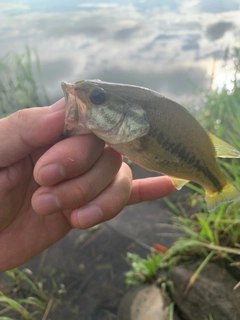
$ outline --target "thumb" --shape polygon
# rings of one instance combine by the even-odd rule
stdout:
[[[24,109],[18,111],[5,118],[0,119],[0,168],[8,166],[28,155],[36,148],[51,144],[59,138],[62,132],[64,124],[65,107],[64,99],[61,99],[51,106],[49,107],[44,107]]]

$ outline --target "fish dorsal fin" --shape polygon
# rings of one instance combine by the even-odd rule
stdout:
[[[207,132],[214,146],[216,153],[216,157],[227,158],[240,158],[240,153],[237,149],[233,147],[229,144],[209,132]]]

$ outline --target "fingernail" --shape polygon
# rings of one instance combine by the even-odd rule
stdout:
[[[35,201],[35,207],[37,212],[41,214],[48,214],[53,213],[59,210],[60,209],[60,205],[58,201],[54,195],[50,194],[42,194],[38,196]]]
[[[64,109],[65,105],[65,99],[63,98],[59,100],[49,107],[49,112],[52,113],[57,112]]]
[[[57,163],[52,163],[54,164],[49,164],[41,168],[38,173],[38,180],[44,184],[54,184],[60,182],[66,176],[66,172],[65,168]]]
[[[77,218],[81,228],[86,229],[95,225],[101,222],[103,217],[103,215],[102,211],[98,206],[92,205],[86,205],[78,210],[77,214]]]

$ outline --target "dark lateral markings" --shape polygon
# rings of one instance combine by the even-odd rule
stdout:
[[[212,173],[207,167],[201,164],[199,159],[196,159],[196,156],[190,152],[187,152],[186,148],[182,143],[178,143],[170,142],[170,139],[166,137],[162,131],[158,133],[156,129],[153,130],[148,133],[154,138],[156,138],[157,141],[165,150],[170,152],[175,155],[187,164],[192,166],[193,167],[198,171],[196,172],[202,172],[212,183],[219,193],[221,191],[223,187],[219,181]]]

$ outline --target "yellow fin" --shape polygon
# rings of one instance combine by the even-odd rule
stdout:
[[[216,157],[229,158],[240,158],[240,153],[237,149],[233,147],[229,144],[212,134],[213,133],[208,132],[208,134],[215,148],[216,152]]]
[[[240,192],[229,182],[227,182],[227,183],[223,188],[221,192],[218,192],[210,193],[206,191],[206,195],[205,196],[209,212],[210,211],[212,211],[223,203],[231,202],[236,200],[240,199]]]
[[[181,189],[185,184],[189,182],[189,180],[186,180],[173,177],[169,176],[169,177],[172,181],[177,190],[181,190]]]

